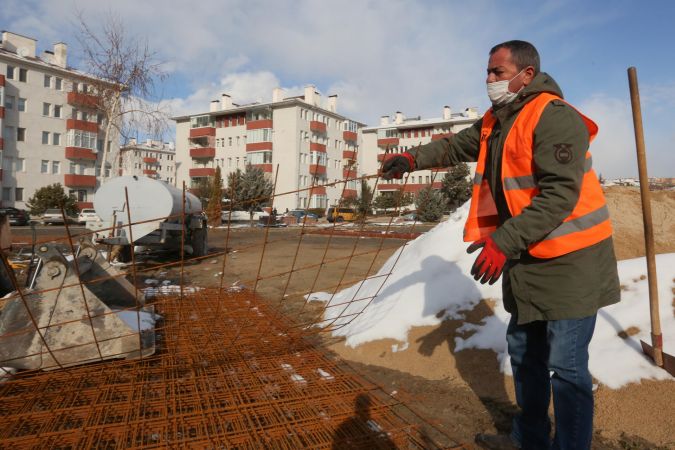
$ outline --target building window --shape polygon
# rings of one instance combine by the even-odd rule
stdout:
[[[53,116],[56,118],[61,118],[62,116],[62,106],[60,105],[54,105],[54,107]]]
[[[69,173],[72,174],[76,174],[77,172],[77,165],[75,163],[71,162],[69,168]]]
[[[18,172],[25,172],[25,159],[23,158],[16,158],[15,163],[15,171]]]
[[[85,190],[69,190],[69,196],[79,202],[86,202],[87,200],[87,191]]]
[[[14,108],[14,105],[15,97],[10,95],[6,95],[5,98],[5,105],[4,103],[5,108],[9,110]]]
[[[52,144],[55,145],[61,145],[60,142],[60,133],[53,133],[52,138]]]
[[[55,89],[58,90],[62,90],[62,79],[57,77],[55,79]]]
[[[15,201],[23,201],[23,190],[25,189],[18,187],[16,187],[15,190]]]
[[[24,128],[17,128],[17,135],[16,140],[21,142],[25,141],[26,129]]]
[[[2,190],[2,200],[5,201],[11,201],[11,189],[13,188],[8,187],[4,187]]]
[[[23,112],[25,112],[27,103],[25,98],[19,98],[18,101],[17,106],[18,111]]]
[[[49,137],[50,133],[46,131],[42,131],[42,144],[45,145],[49,144]]]
[[[48,116],[50,115],[51,105],[50,103],[43,102],[43,108],[42,115],[44,116]]]
[[[49,75],[44,75],[44,87],[49,88],[51,88],[51,78],[53,78]]]
[[[49,173],[49,161],[47,160],[42,160],[41,163],[41,173]]]
[[[60,172],[60,162],[58,161],[52,161],[52,174],[59,174]]]
[[[27,69],[23,68],[19,68],[19,81],[22,82],[27,82],[27,73],[28,73]]]
[[[8,65],[7,67],[6,74],[7,78],[10,79],[14,79],[15,73],[15,67],[13,66]]]

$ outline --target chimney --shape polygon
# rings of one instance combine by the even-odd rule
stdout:
[[[452,112],[450,107],[446,105],[443,109],[443,118],[444,120],[448,120],[451,119]]]
[[[338,95],[336,94],[329,96],[328,101],[328,110],[334,112],[336,112],[337,103],[337,99]]]
[[[402,124],[404,120],[402,112],[398,111],[397,110],[395,117],[395,123],[398,124]]]
[[[152,139],[146,139],[146,146],[151,147],[155,146],[153,144],[153,143]]]
[[[67,44],[60,42],[55,44],[54,45],[54,64],[62,68],[67,68]]]
[[[221,96],[220,107],[221,110],[226,110],[231,108],[233,104],[232,103],[231,97],[227,94],[223,93]]]
[[[284,90],[279,87],[277,87],[273,89],[272,94],[272,102],[274,103],[279,102],[283,100],[283,94]]]
[[[387,115],[383,116],[381,116],[380,123],[380,125],[388,125],[389,123],[389,116]]]
[[[8,31],[2,31],[2,48],[8,51],[16,53],[19,57],[36,57],[36,40],[32,38],[24,36]]]
[[[477,108],[475,107],[466,108],[466,109],[464,113],[465,117],[472,118],[476,118],[478,117]]]
[[[131,146],[135,146],[137,141],[136,140],[135,138],[130,138],[129,141],[128,145]]]
[[[317,93],[314,85],[309,85],[304,88],[304,101],[309,104],[311,105],[318,106],[317,103],[317,99],[318,93]]]
[[[219,106],[221,105],[221,102],[217,100],[212,100],[210,103],[210,112],[214,112],[219,110]]]

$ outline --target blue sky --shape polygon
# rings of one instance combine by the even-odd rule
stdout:
[[[201,0],[197,2],[118,0],[114,1],[52,0],[3,0],[0,10],[0,28],[37,38],[39,51],[50,48],[55,41],[69,43],[70,64],[77,64],[77,41],[72,10],[81,9],[94,27],[111,11],[122,18],[131,35],[147,38],[171,75],[162,86],[164,97],[175,115],[208,111],[208,102],[226,92],[237,102],[270,101],[273,87],[283,87],[289,95],[300,94],[304,86],[313,83],[323,96],[338,94],[338,112],[371,125],[378,123],[379,117],[401,111],[407,116],[439,117],[445,104],[458,111],[473,105],[484,111],[489,105],[485,92],[485,67],[490,46],[509,39],[530,40],[540,51],[543,69],[559,82],[568,101],[599,123],[600,133],[592,147],[595,169],[605,177],[636,176],[637,168],[626,70],[630,65],[638,68],[650,176],[675,176],[675,157],[671,147],[675,141],[675,125],[671,111],[675,108],[675,60],[673,56],[675,1],[468,1],[348,0],[338,1],[300,0]]]

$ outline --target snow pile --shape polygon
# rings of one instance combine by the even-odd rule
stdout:
[[[461,319],[484,298],[501,299],[500,281],[492,286],[479,284],[468,274],[477,254],[466,254],[467,244],[462,241],[462,229],[469,208],[467,203],[446,221],[396,251],[377,274],[338,293],[314,293],[309,295],[310,300],[327,302],[324,326],[331,325],[335,328],[334,335],[346,337],[346,345],[354,347],[373,340],[391,338],[403,342],[400,351],[407,347],[407,333],[414,326],[436,325],[446,318]],[[599,313],[594,337],[590,347],[591,359],[590,368],[594,377],[610,388],[618,388],[628,383],[644,379],[670,379],[669,374],[657,367],[641,352],[640,339],[650,343],[650,323],[645,258],[618,262],[622,288],[622,302],[602,309]],[[504,373],[511,374],[509,359],[506,354],[505,331],[510,316],[503,308],[502,302],[498,300],[494,315],[486,317],[479,325],[467,323],[458,330],[469,337],[455,336],[455,351],[472,348],[495,350]],[[675,254],[657,255],[661,321],[665,351],[675,349],[675,318],[671,305],[675,276]]]

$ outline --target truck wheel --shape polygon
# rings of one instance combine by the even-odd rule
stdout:
[[[341,216],[339,216],[334,220],[339,223],[344,222],[344,218]]]
[[[205,256],[207,253],[207,228],[200,228],[198,229],[193,229],[191,243],[193,250],[192,256],[197,257]]]
[[[120,248],[119,252],[117,255],[117,261],[121,263],[127,263],[132,261],[132,257],[133,247],[132,245],[121,245]]]

